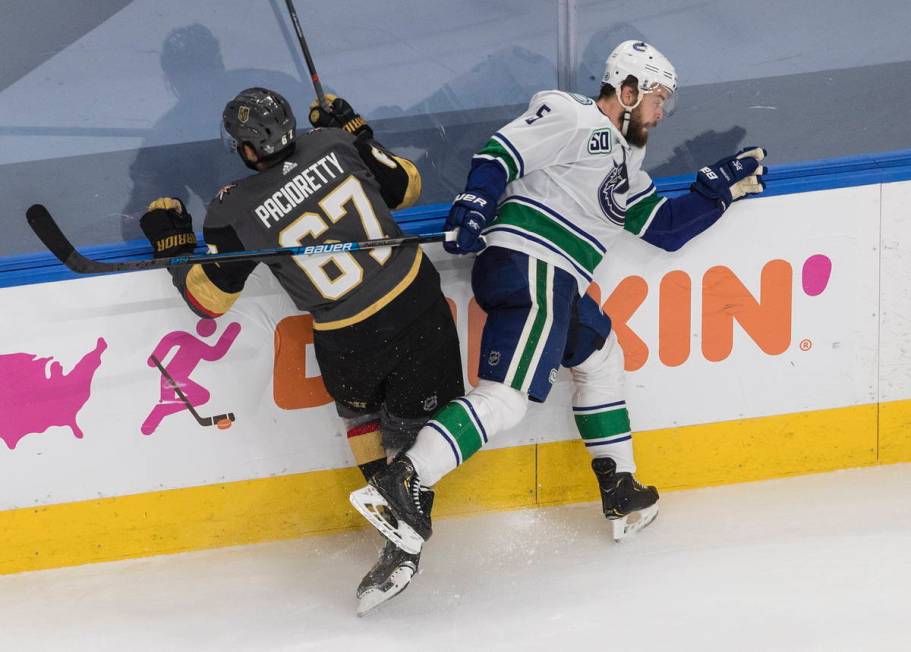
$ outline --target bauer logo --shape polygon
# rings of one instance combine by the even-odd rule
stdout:
[[[658,360],[667,367],[680,366],[697,353],[713,364],[726,360],[734,350],[736,327],[744,332],[753,345],[768,356],[778,356],[795,346],[807,353],[812,347],[812,340],[805,337],[795,342],[792,324],[796,296],[817,297],[828,288],[832,271],[832,260],[824,254],[815,254],[803,260],[797,273],[790,262],[780,259],[770,260],[756,273],[743,274],[743,279],[728,266],[712,266],[696,279],[685,271],[675,270],[663,275],[656,286],[652,286],[641,276],[628,276],[618,283],[606,300],[602,300],[600,287],[593,283],[588,292],[609,316],[624,352],[626,371],[637,371],[654,356],[656,344]],[[632,323],[650,295],[657,304],[657,342],[648,343]],[[701,314],[693,314],[694,299],[701,297]],[[753,284],[759,282],[758,296],[748,289],[747,283]],[[694,345],[700,347],[698,353],[693,352]]]
[[[612,134],[609,128],[595,130],[591,135],[588,144],[588,152],[591,154],[609,154],[612,150]]]

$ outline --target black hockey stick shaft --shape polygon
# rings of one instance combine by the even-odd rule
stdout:
[[[201,426],[211,426],[217,423],[223,419],[228,419],[233,422],[235,418],[233,413],[218,415],[211,417],[201,417],[196,411],[194,407],[182,391],[179,386],[166,370],[156,356],[150,354],[150,358],[171,386],[195,419]]]
[[[288,11],[307,65],[318,101],[324,110],[331,113],[331,107],[326,98],[310,52],[295,8],[292,0],[285,0]]]
[[[353,242],[253,250],[212,254],[195,254],[166,258],[156,258],[133,261],[118,261],[108,262],[91,259],[81,255],[63,233],[44,205],[36,204],[27,209],[27,221],[34,232],[51,252],[72,271],[81,274],[104,274],[176,267],[198,264],[215,264],[229,262],[260,260],[278,256],[295,255],[323,255],[413,244],[436,242],[454,238],[454,232],[439,232]]]

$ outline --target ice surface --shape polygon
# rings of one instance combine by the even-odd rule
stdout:
[[[0,650],[370,650],[780,650],[911,649],[908,609],[911,602],[911,465],[897,465],[665,494],[657,522],[634,538],[615,545],[595,503],[439,520],[424,554],[421,571],[403,595],[363,619],[356,618],[355,586],[374,560],[380,538],[366,531],[333,536],[0,577]]]

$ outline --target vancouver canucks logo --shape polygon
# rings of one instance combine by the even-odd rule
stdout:
[[[573,93],[568,93],[574,100],[583,105],[589,105],[593,104],[593,100],[590,98],[579,94]]]
[[[620,226],[624,226],[626,209],[624,196],[629,192],[629,185],[626,166],[625,163],[615,166],[600,185],[598,191],[598,198],[602,211],[610,221]]]

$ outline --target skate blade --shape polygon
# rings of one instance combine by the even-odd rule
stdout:
[[[354,508],[372,525],[391,542],[404,551],[410,554],[419,554],[424,540],[416,531],[399,518],[396,527],[385,518],[385,513],[389,508],[388,503],[373,486],[369,485],[351,493],[349,499]]]
[[[614,541],[619,542],[624,538],[641,530],[653,522],[657,516],[658,512],[658,506],[657,503],[651,506],[623,517],[616,519],[610,519]]]
[[[414,568],[409,565],[404,565],[397,568],[382,585],[368,588],[358,596],[359,600],[357,612],[358,617],[362,617],[387,602],[407,588],[414,574]]]

